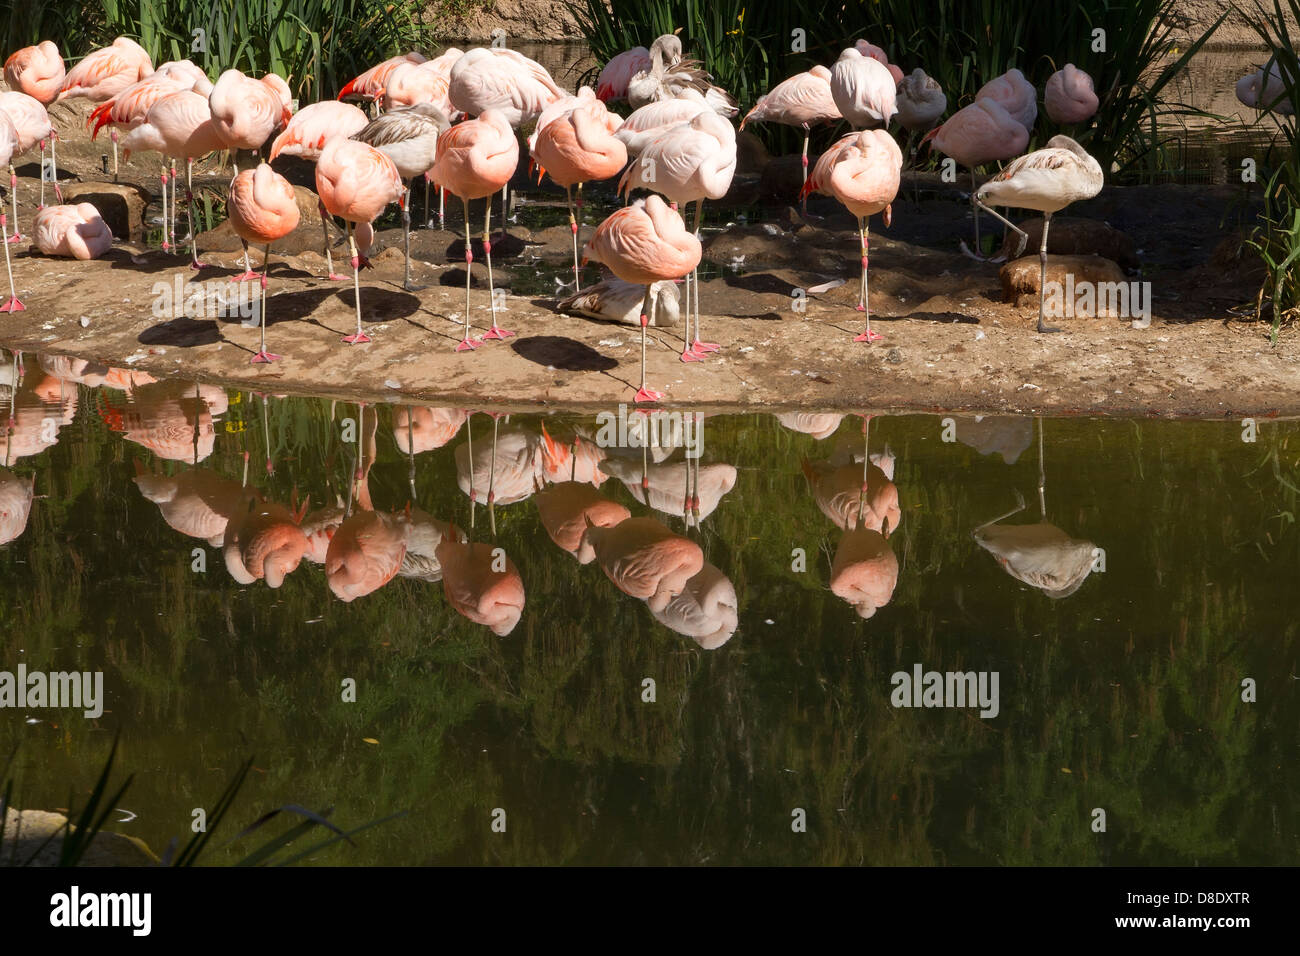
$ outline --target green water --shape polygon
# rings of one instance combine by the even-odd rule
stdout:
[[[457,487],[456,446],[491,449],[494,419],[479,409],[446,445],[408,458],[395,442],[393,406],[365,409],[323,400],[277,399],[178,383],[122,391],[58,380],[28,354],[19,388],[0,387],[12,420],[0,480],[34,480],[37,497],[22,533],[0,550],[0,669],[102,670],[107,702],[98,720],[71,710],[0,709],[0,753],[16,747],[17,804],[46,810],[84,801],[119,731],[119,771],[136,775],[111,826],[162,851],[172,837],[188,838],[194,808],[209,808],[245,757],[256,766],[207,862],[235,862],[269,834],[223,845],[240,827],[282,803],[325,810],[345,828],[406,811],[314,861],[340,865],[458,863],[1295,864],[1300,861],[1296,589],[1300,425],[1262,421],[1251,443],[1239,422],[945,420],[927,415],[845,419],[820,441],[762,413],[704,419],[700,475],[733,465],[735,484],[699,524],[646,507],[615,477],[599,493],[688,537],[734,586],[739,611],[734,635],[711,651],[662,624],[593,564],[581,565],[546,535],[534,496],[489,512]],[[177,476],[199,468],[237,482],[246,481],[277,503],[311,495],[311,509],[349,495],[357,445],[343,442],[344,420],[378,422],[369,488],[376,509],[404,509],[408,501],[508,554],[527,589],[522,619],[504,638],[456,613],[438,584],[402,577],[348,604],[332,596],[322,566],[303,561],[278,590],[234,581],[217,549],[173,529],[135,483],[137,466]],[[892,449],[900,515],[886,542],[897,563],[897,584],[869,620],[827,588],[844,533],[819,508],[800,462],[848,461],[866,442],[871,453]],[[1024,498],[1027,508],[1002,525],[1039,521],[1040,427],[1046,519],[1097,557],[1071,595],[1056,600],[1016,579],[971,534]],[[924,670],[999,673],[998,716],[982,719],[975,708],[894,708],[891,674]],[[594,419],[560,414],[498,421],[499,434],[568,437],[598,431]],[[167,460],[144,448],[145,425],[168,438]],[[344,679],[356,680],[356,702],[342,700]],[[1244,679],[1254,681],[1256,701],[1242,701]],[[495,810],[505,811],[505,833],[492,831]],[[631,451],[632,489],[644,462]]]

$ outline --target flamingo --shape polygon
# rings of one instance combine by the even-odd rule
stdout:
[[[802,155],[802,173],[801,190],[808,177],[808,151],[811,126],[818,123],[831,122],[843,118],[831,92],[831,72],[825,66],[817,65],[809,70],[784,80],[759,99],[741,121],[739,129],[743,131],[747,122],[772,122],[801,127],[804,133]],[[806,197],[803,208],[806,213]]]
[[[556,307],[560,312],[637,326],[645,294],[644,287],[613,277],[609,277],[560,301]],[[680,303],[676,284],[671,281],[661,281],[651,284],[649,311],[649,325],[657,327],[674,327],[680,319]]]
[[[626,165],[628,157],[626,147],[614,134],[618,124],[618,118],[606,110],[599,100],[593,100],[592,105],[580,106],[539,128],[532,149],[532,155],[540,170],[565,189],[572,243],[575,291],[580,291],[579,250],[579,224],[574,214],[572,187],[576,184],[580,191],[583,183],[613,177]]]
[[[840,113],[854,129],[868,129],[886,126],[897,111],[896,98],[897,83],[887,67],[879,60],[863,53],[857,46],[844,49],[831,69],[829,82],[833,100]]]
[[[801,463],[802,471],[811,483],[815,501],[823,514],[842,530],[850,530],[861,525],[881,533],[885,527],[896,529],[901,519],[897,488],[869,454],[860,468],[853,462],[837,465],[830,461],[811,462],[804,458]]]
[[[711,110],[724,117],[736,116],[739,111],[735,98],[712,82],[712,77],[697,61],[684,59],[681,42],[676,35],[666,34],[657,38],[649,49],[650,66],[632,77],[627,84],[627,98],[634,110],[654,101],[672,99],[685,89],[693,89],[701,93]]]
[[[650,52],[646,47],[637,46],[616,55],[609,60],[598,75],[595,88],[597,97],[607,103],[627,98],[628,85],[632,77],[651,68]]]
[[[884,49],[871,43],[863,38],[855,41],[854,48],[864,56],[875,60],[884,66],[890,73],[896,85],[902,82],[904,78],[901,68],[891,63]]]
[[[694,231],[698,237],[704,199],[719,199],[726,195],[735,173],[737,162],[735,131],[729,122],[714,112],[703,112],[687,123],[682,123],[659,136],[642,151],[638,161],[629,167],[619,182],[619,191],[629,195],[633,188],[646,188],[665,196],[675,204],[687,205],[696,200]],[[705,353],[718,350],[718,344],[700,341],[698,272],[693,270],[686,289],[687,300],[684,347],[681,357],[682,362],[699,361]],[[696,320],[694,341],[690,339],[690,317],[693,313]]]
[[[130,393],[124,408],[118,408],[105,401],[101,414],[111,431],[121,433],[124,439],[144,447],[162,459],[197,463],[207,458],[215,448],[215,417],[225,408],[226,398],[224,390],[216,386],[191,386],[175,380],[140,386]]]
[[[327,212],[345,219],[354,281],[354,296],[357,326],[356,333],[342,338],[346,344],[370,343],[371,338],[362,331],[360,298],[359,273],[362,263],[353,234],[354,224],[368,225],[381,214],[389,203],[402,200],[406,187],[393,161],[374,147],[349,139],[336,138],[327,142],[317,160],[315,176],[318,194]]]
[[[110,46],[93,51],[67,72],[56,97],[56,102],[69,98],[87,98],[96,103],[111,99],[126,88],[154,72],[151,60],[147,52],[138,44],[126,37],[117,37]],[[116,181],[118,170],[118,139],[113,136],[114,160],[113,172]]]
[[[4,78],[10,89],[26,93],[45,105],[54,102],[60,91],[66,75],[64,61],[57,46],[51,41],[47,40],[35,45],[22,48],[11,54],[6,60],[4,66]]]
[[[948,120],[928,133],[923,142],[933,142],[933,147],[959,164],[970,168],[973,197],[976,190],[976,167],[989,162],[1009,160],[1018,155],[1026,148],[1029,138],[1029,131],[994,99],[987,97],[975,101],[952,115]],[[977,208],[974,216],[975,242],[975,257],[981,257],[979,233],[979,217]]]
[[[129,131],[121,143],[128,159],[131,152],[140,150],[160,152],[164,158],[164,170],[162,176],[164,195],[164,249],[168,248],[166,218],[166,157],[186,159],[188,173],[194,160],[224,147],[216,130],[207,98],[191,89],[165,95],[156,101],[149,109],[144,122]],[[191,244],[191,268],[200,268],[202,264],[198,260],[191,210],[187,207]]]
[[[322,101],[302,108],[290,118],[289,122],[273,142],[267,159],[272,162],[281,153],[313,162],[317,161],[326,143],[333,138],[348,138],[365,128],[369,121],[364,112],[352,104],[335,101]],[[327,268],[327,280],[342,281],[347,277],[334,272],[331,249],[328,217],[324,204],[318,200]]]
[[[44,207],[35,217],[33,228],[36,245],[43,254],[86,260],[99,258],[112,247],[112,233],[95,206],[88,203]]]
[[[519,145],[506,114],[496,109],[488,109],[476,118],[454,126],[443,135],[440,150],[431,172],[434,182],[462,199],[465,211],[466,302],[464,336],[455,348],[456,352],[478,348],[482,341],[470,338],[470,294],[472,255],[469,219],[469,203],[471,199],[486,198],[483,244],[487,267],[492,324],[484,339],[503,339],[515,333],[497,327],[496,309],[491,262],[490,224],[491,196],[508,182],[517,167],[519,155]],[[453,72],[463,63],[479,51],[472,51],[458,60]]]
[[[646,332],[651,285],[658,281],[680,278],[698,266],[702,252],[699,239],[687,231],[679,214],[672,210],[657,196],[653,196],[617,210],[602,222],[584,248],[584,260],[597,260],[608,266],[618,278],[645,286],[646,290],[641,310],[641,382],[634,398],[637,403],[657,401],[663,394],[646,388]]]
[[[609,580],[623,593],[646,601],[653,613],[667,608],[671,600],[683,591],[688,581],[702,570],[705,561],[700,546],[689,538],[674,533],[657,519],[646,517],[631,517],[609,528],[598,526],[588,519],[582,547],[590,547]]]
[[[413,454],[443,447],[456,437],[468,416],[464,409],[402,406],[395,410],[393,418],[393,436],[400,451],[405,454]]]
[[[371,145],[392,160],[401,178],[405,180],[420,176],[432,168],[437,157],[439,137],[451,126],[448,117],[440,108],[432,103],[419,103],[413,106],[391,110],[382,114],[352,136],[353,140]],[[412,283],[410,276],[410,213],[411,189],[409,185],[401,202],[404,237],[404,277],[403,288],[409,291],[416,291],[424,287]]]
[[[11,292],[9,299],[0,308],[0,312],[13,312],[22,311],[26,308],[17,297],[10,258],[6,214],[0,210],[0,242],[4,246],[6,265]],[[12,156],[19,145],[18,135],[13,123],[5,113],[0,112],[0,166],[8,165]]]
[[[738,626],[738,601],[733,583],[715,566],[706,561],[700,570],[686,582],[681,592],[675,596],[660,610],[651,609],[651,614],[661,623],[678,633],[693,638],[702,649],[713,650],[726,643],[733,635]]]
[[[993,99],[1031,134],[1037,117],[1037,94],[1035,88],[1024,76],[1020,70],[1013,68],[983,85],[976,93],[975,100]]]
[[[1092,78],[1085,72],[1076,68],[1073,64],[1066,64],[1063,68],[1050,76],[1045,87],[1044,96],[1044,105],[1049,118],[1057,124],[1069,125],[1087,122],[1097,111],[1099,102],[1095,92]]]
[[[25,479],[14,475],[6,469],[0,468],[0,546],[10,543],[18,538],[26,528],[34,495],[34,474]]]
[[[1037,329],[1039,333],[1060,331],[1043,325],[1048,239],[1051,216],[1074,202],[1095,197],[1103,187],[1103,174],[1098,162],[1070,137],[1057,134],[1043,147],[1018,159],[983,185],[972,197],[975,206],[986,210],[1020,234],[1017,256],[1023,251],[1028,237],[1026,233],[990,208],[989,204],[1036,210],[1044,214],[1044,224],[1040,250],[1040,305]]]
[[[1296,105],[1287,97],[1287,90],[1277,62],[1272,62],[1270,66],[1261,68],[1255,72],[1242,77],[1235,85],[1235,92],[1238,99],[1242,104],[1254,109],[1274,111],[1281,115],[1294,115]]]
[[[228,572],[239,584],[250,584],[263,579],[269,588],[278,589],[286,577],[299,566],[308,546],[307,538],[300,526],[306,510],[307,502],[294,512],[279,503],[251,501],[246,510],[237,510],[228,523],[224,534],[223,555]]]
[[[17,208],[17,178],[12,161],[13,157],[26,152],[39,143],[42,154],[42,170],[45,141],[53,135],[53,128],[45,107],[36,99],[22,92],[11,91],[0,93],[0,111],[6,114],[13,125],[17,141],[9,163],[11,196],[16,231],[10,242],[21,242]],[[62,199],[56,183],[56,195],[61,203]],[[40,206],[44,207],[43,194]],[[42,171],[42,185],[45,176]]]
[[[450,119],[457,119],[459,112],[452,106],[449,93],[451,68],[464,53],[457,48],[451,47],[432,60],[417,64],[413,63],[400,64],[390,74],[382,92],[385,111],[422,102],[430,102]],[[443,226],[444,216],[445,191],[439,189],[439,229]],[[425,175],[425,212],[427,218],[429,211],[429,177]],[[433,225],[430,218],[428,225]]]
[[[859,617],[869,619],[891,600],[898,580],[899,568],[898,560],[888,542],[887,529],[880,531],[864,525],[859,525],[846,531],[840,541],[833,559],[829,583],[831,592],[854,607]]]
[[[691,121],[700,114],[709,111],[709,106],[700,92],[688,87],[671,99],[648,103],[636,110],[626,118],[614,135],[625,144],[629,158],[637,158],[646,147],[664,133],[682,123]]]
[[[538,493],[537,502],[539,517],[551,540],[563,550],[571,554],[582,564],[588,564],[595,559],[595,553],[585,535],[589,524],[609,529],[631,517],[630,511],[622,505],[608,499],[589,484],[579,481],[561,481]]]
[[[145,498],[158,505],[163,519],[170,528],[186,536],[205,541],[215,547],[223,547],[227,528],[232,518],[246,512],[259,495],[247,486],[204,468],[195,468],[172,475],[148,471],[136,460],[134,482]]]
[[[259,350],[249,362],[256,364],[273,362],[281,356],[266,352],[265,337],[267,322],[267,283],[272,243],[291,233],[299,224],[300,214],[293,186],[266,163],[261,163],[256,168],[244,170],[233,179],[229,190],[228,217],[233,229],[246,243],[255,242],[264,245],[264,256],[260,281],[261,289],[260,325],[261,343]]]
[[[413,51],[408,53],[392,57],[373,67],[354,78],[344,85],[337,98],[341,101],[350,98],[358,98],[368,100],[375,100],[383,95],[388,76],[396,69],[405,64],[419,65],[426,62],[426,57],[419,53]]]
[[[513,631],[521,618],[526,599],[524,584],[518,569],[503,550],[490,544],[467,542],[453,524],[449,535],[444,535],[435,552],[441,568],[444,594],[449,605],[468,620],[488,627],[498,636],[507,636]]]
[[[939,83],[928,75],[920,68],[916,68],[898,84],[896,99],[898,121],[908,132],[907,152],[910,166],[915,160],[916,150],[913,144],[915,136],[933,128],[947,108],[947,99]],[[919,190],[913,181],[918,204]]]
[[[784,427],[797,432],[811,435],[815,439],[824,439],[834,434],[845,416],[839,413],[787,412],[774,415]]]
[[[435,583],[441,581],[443,574],[437,551],[443,540],[451,534],[452,525],[434,517],[417,507],[409,505],[401,523],[406,549],[397,576]],[[460,540],[465,541],[462,534]]]
[[[734,488],[738,475],[736,467],[726,463],[712,463],[702,466],[691,460],[650,464],[612,457],[602,464],[602,470],[622,482],[631,495],[638,501],[661,513],[683,517],[689,515],[696,521],[708,518],[720,504],[722,498]]]
[[[830,172],[829,187],[832,193],[858,220],[861,245],[861,280],[859,309],[864,312],[866,328],[854,341],[870,343],[882,337],[871,330],[868,289],[869,217],[883,211],[886,227],[891,223],[890,205],[896,197],[900,182],[902,160],[901,151],[892,137],[882,129],[859,133],[857,141],[840,152]]]

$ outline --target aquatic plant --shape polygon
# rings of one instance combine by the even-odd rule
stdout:
[[[1271,334],[1275,339],[1282,322],[1294,320],[1300,313],[1300,219],[1300,143],[1295,116],[1273,111],[1267,115],[1275,117],[1282,133],[1280,149],[1274,154],[1271,173],[1264,184],[1264,205],[1259,224],[1243,245],[1256,253],[1265,267],[1266,277],[1257,294],[1256,317],[1271,320]],[[1300,0],[1287,0],[1288,7],[1284,9],[1281,0],[1273,0],[1272,11],[1258,1],[1253,11],[1239,8],[1270,53],[1261,69],[1267,75],[1275,70],[1283,88],[1276,104],[1300,104],[1300,65],[1288,24],[1300,18]]]
[[[1075,132],[1106,170],[1156,166],[1162,161],[1159,121],[1170,116],[1199,112],[1180,105],[1160,102],[1163,91],[1218,27],[1222,17],[1183,50],[1176,46],[1175,0],[1090,0],[1061,6],[1029,0],[939,0],[921,5],[909,0],[876,0],[870,4],[826,5],[809,0],[763,5],[734,0],[706,4],[693,0],[570,0],[569,7],[600,64],[619,52],[681,27],[686,54],[702,60],[720,84],[737,96],[745,110],[775,83],[817,63],[830,64],[854,39],[865,38],[882,47],[906,73],[919,65],[939,81],[947,93],[950,111],[967,104],[984,83],[1014,66],[1041,90],[1051,74],[1069,61],[1093,76],[1102,105],[1089,130]],[[1043,114],[1034,137],[1038,146],[1057,131]],[[770,138],[781,134],[767,129],[759,134]]]

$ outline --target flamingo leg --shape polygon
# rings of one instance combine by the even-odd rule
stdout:
[[[575,293],[580,291],[578,245],[578,226],[574,212],[571,187],[566,184],[566,204],[568,208],[569,223],[571,234],[573,256],[574,282]]]
[[[512,336],[516,333],[498,327],[496,317],[496,300],[493,279],[491,255],[490,228],[490,214],[491,202],[489,201],[485,208],[485,223],[483,239],[483,243],[488,276],[492,322],[491,329],[484,335],[484,339],[504,339]]]
[[[52,187],[58,202],[62,203],[63,199],[59,183],[57,164],[56,147],[58,136],[57,131],[52,131],[50,138]]]
[[[172,199],[171,206],[171,215],[169,231],[169,237],[173,251],[177,249],[175,237],[175,226],[177,215],[177,176],[175,164],[175,159],[170,160],[170,178]]]
[[[118,171],[119,167],[118,156],[118,143],[119,137],[115,127],[110,134],[113,150],[113,180],[116,184],[118,180]]]
[[[13,243],[18,243],[22,241],[22,237],[20,233],[17,205],[17,178],[15,169],[12,163],[10,163],[10,187],[11,197],[15,227],[15,232],[7,241]]]
[[[575,262],[577,255],[577,249],[580,244],[579,239],[582,226],[582,218],[583,206],[582,189],[583,183],[579,182],[576,191],[576,203],[577,229],[574,233],[575,253]],[[575,275],[575,293],[580,291],[580,282]]]
[[[872,342],[882,338],[881,334],[870,329],[868,258],[869,236],[868,217],[862,217],[859,221],[859,228],[861,243],[861,303],[860,307],[865,316],[865,331],[853,339],[857,342]]]
[[[354,334],[344,337],[343,341],[348,344],[360,344],[372,341],[370,337],[362,331],[359,282],[359,274],[361,259],[355,242],[353,226],[351,222],[346,222],[346,228],[354,282],[354,298],[356,314],[357,330]]]
[[[424,200],[423,211],[426,221],[426,228],[429,220],[430,200],[430,184],[427,175],[424,179]]]
[[[977,203],[974,212],[974,252],[977,257],[983,258],[983,254],[980,242],[979,217],[979,204]],[[976,194],[976,176],[974,167],[970,169],[971,179],[971,193],[973,200]]]
[[[691,305],[691,295],[693,271],[685,275],[684,286],[684,297],[683,306],[684,326],[683,351],[680,357],[681,361],[685,363],[700,361],[703,357],[691,349],[690,327]]]
[[[192,204],[193,206],[192,176],[193,158],[187,158],[187,225],[189,233],[191,252],[191,268],[197,270],[203,268],[204,263],[200,262],[197,255],[196,238],[194,227]]]
[[[439,208],[438,217],[440,230],[444,228],[445,216],[445,196],[446,192],[444,188],[440,186],[438,190],[439,202]]]
[[[801,215],[806,217],[807,213],[807,196],[803,194],[802,186],[806,186],[808,176],[809,162],[808,157],[810,134],[810,130],[807,122],[802,124],[804,135],[801,160],[802,170],[801,195],[803,195],[801,202]]]
[[[1038,333],[1049,333],[1062,331],[1058,328],[1044,325],[1045,291],[1048,251],[1048,233],[1052,213],[1048,212],[1044,214],[1043,231],[1040,248],[1040,303],[1037,329]]]
[[[258,278],[258,273],[252,270],[249,255],[249,249],[247,241],[241,241],[243,246],[243,263],[246,269],[243,273],[233,277],[233,281],[243,282]]]
[[[412,189],[408,186],[402,204],[403,225],[404,233],[404,253],[405,259],[403,288],[407,291],[418,291],[426,287],[412,282],[410,276],[410,235],[411,221],[410,210]]]
[[[698,355],[717,351],[721,348],[718,344],[700,341],[700,331],[699,281],[698,265],[694,271],[695,277],[693,285],[695,324],[695,337],[690,350]],[[703,199],[697,201],[694,230],[698,239],[701,227]]]
[[[318,208],[320,213],[323,237],[324,250],[327,261],[327,279],[333,281],[343,281],[346,277],[342,275],[335,273],[332,261],[332,256],[328,226],[327,211],[323,203],[318,201]]]
[[[165,161],[161,176],[162,200],[162,230],[161,247],[164,252],[170,251],[168,236],[167,185],[168,181]],[[246,243],[245,245],[245,261],[247,261]]]
[[[463,199],[465,215],[465,256],[466,284],[464,338],[455,348],[456,352],[475,349],[481,344],[481,340],[470,338],[470,293],[473,257],[470,233],[469,200]],[[471,527],[473,527],[473,511],[471,507]],[[471,483],[471,504],[473,504],[473,492]],[[490,196],[488,202],[489,208],[491,201]]]
[[[260,348],[257,354],[250,359],[251,364],[270,363],[282,357],[280,355],[267,352],[266,347],[267,305],[267,290],[269,270],[270,250],[270,245],[266,244],[264,251],[263,271],[260,280],[261,291],[260,322]]]
[[[45,206],[44,200],[45,194],[45,158],[46,142],[43,138],[40,143],[41,156],[40,159],[41,163],[40,184],[40,196],[38,209],[43,209]]]
[[[664,394],[646,388],[646,353],[648,313],[651,290],[651,286],[647,284],[640,315],[641,335],[641,382],[634,399],[635,403],[648,403],[655,402],[662,398]]]
[[[495,467],[499,428],[499,419],[494,413],[493,417],[494,427],[493,442],[491,456],[491,466],[489,478],[489,486],[487,498],[491,533],[495,537],[496,531],[495,527],[494,506],[495,497],[494,490]]]
[[[10,313],[25,310],[25,306],[17,298],[14,283],[10,255],[7,228],[7,216],[0,211],[0,242],[4,247],[6,266],[11,292],[10,298],[0,307],[0,312],[6,312]],[[17,391],[16,386],[13,391]]]
[[[470,521],[471,531],[475,526],[475,516],[476,490],[474,470],[474,457],[472,445],[472,410],[467,413],[466,420],[469,468],[470,474],[470,485],[469,494],[471,506],[470,512],[471,516]]]

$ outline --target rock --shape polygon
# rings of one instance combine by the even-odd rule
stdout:
[[[47,867],[57,866],[64,837],[57,835],[68,822],[67,817],[60,813],[36,810],[18,810],[6,807],[3,841],[0,845],[0,866],[29,865]],[[77,865],[94,867],[115,866],[149,866],[158,864],[158,859],[140,839],[101,830],[87,848]]]
[[[1127,272],[1134,271],[1140,266],[1135,244],[1126,234],[1101,221],[1058,216],[1053,218],[1048,235],[1048,255],[1095,255],[1114,261]],[[1024,253],[1037,254],[1041,244],[1043,219],[1039,217],[1018,224],[1028,235]],[[1009,260],[1015,253],[1019,235],[1009,230],[1000,253]]]
[[[792,204],[796,203],[803,181],[803,169],[800,155],[790,155],[773,158],[763,168],[760,180],[760,190],[763,196],[783,202]]]
[[[151,197],[143,188],[134,185],[94,182],[65,184],[61,187],[65,204],[88,203],[93,204],[113,234],[115,241],[138,241],[143,238],[145,210]]]
[[[740,175],[760,174],[771,161],[769,153],[759,138],[749,131],[739,131],[736,136],[737,154],[737,163],[736,172]]]
[[[1109,259],[1094,255],[1049,256],[1046,273],[1050,301],[1053,283],[1057,283],[1063,296],[1073,291],[1073,315],[1077,317],[1096,317],[1096,309],[1092,304],[1096,285],[1102,283],[1117,283],[1128,287],[1128,280],[1118,265]],[[1016,305],[1025,297],[1037,302],[1039,295],[1040,263],[1038,255],[1027,255],[1003,265],[1000,271],[1004,301]],[[1079,292],[1085,288],[1085,282],[1092,285],[1093,293],[1086,301],[1079,299]]]
[[[748,270],[778,266],[808,265],[808,252],[790,241],[790,237],[782,232],[772,236],[760,225],[733,225],[704,241],[703,256],[705,260],[718,264],[744,268]]]

